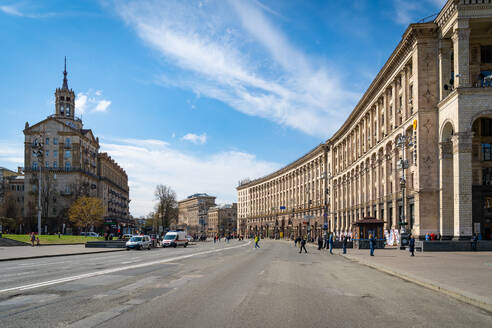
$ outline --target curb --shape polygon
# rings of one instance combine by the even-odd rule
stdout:
[[[454,290],[437,285],[439,284],[424,281],[419,279],[415,277],[411,277],[401,273],[385,268],[385,267],[352,258],[346,255],[340,254],[339,255],[350,261],[359,263],[360,264],[401,279],[407,281],[425,288],[433,290],[447,295],[462,302],[478,307],[489,312],[492,312],[492,304],[481,299],[480,300],[480,296],[476,297],[473,295],[465,295],[465,292],[458,290]]]
[[[109,250],[94,252],[81,252],[77,253],[59,254],[46,255],[34,256],[26,257],[14,258],[10,258],[0,259],[0,262],[12,261],[25,260],[31,259],[46,258],[55,257],[70,256],[79,255],[92,254],[105,253],[123,251],[127,249],[119,249],[117,250]]]

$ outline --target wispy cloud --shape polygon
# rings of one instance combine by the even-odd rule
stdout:
[[[53,16],[57,15],[56,14],[51,12],[39,13],[34,12],[28,8],[25,8],[27,4],[23,3],[18,3],[15,5],[1,5],[0,8],[0,12],[2,12],[5,14],[18,17],[33,18],[45,18]]]
[[[178,198],[182,199],[191,194],[198,192],[205,192],[217,196],[219,202],[231,202],[236,201],[237,193],[235,189],[239,180],[245,177],[255,178],[271,172],[279,168],[281,164],[259,160],[253,155],[238,151],[224,151],[206,156],[198,156],[186,154],[172,147],[166,142],[158,140],[120,139],[118,140],[103,140],[101,144],[101,150],[109,153],[126,171],[129,177],[131,205],[131,215],[138,216],[146,214],[153,209],[154,203],[153,197],[154,187],[161,183],[171,186],[178,193]]]
[[[0,163],[1,163],[11,170],[15,170],[16,166],[23,166],[24,158],[24,153],[23,142],[21,138],[17,140],[0,140]]]
[[[427,17],[436,13],[443,7],[447,0],[424,0],[419,2],[415,1],[395,0],[394,3],[394,11],[393,20],[399,24],[406,25],[417,22],[420,19]]]
[[[198,94],[219,100],[242,113],[261,117],[302,131],[306,133],[325,137],[330,135],[352,109],[360,94],[344,87],[339,72],[321,60],[308,55],[289,41],[287,35],[268,18],[273,10],[257,2],[251,3],[232,0],[203,2],[201,6],[174,1],[161,2],[150,0],[114,2],[117,13],[133,28],[145,43],[159,52],[166,61],[181,69],[179,77],[162,77],[162,83],[192,90]]]
[[[92,89],[86,92],[78,92],[75,103],[76,111],[79,114],[84,114],[90,112],[107,112],[110,105],[111,105],[111,101],[106,99],[102,99],[102,91],[98,90],[94,91]]]
[[[19,11],[15,6],[5,5],[2,6],[0,6],[0,11],[1,11],[6,14],[15,16],[19,16],[21,17],[25,15]]]
[[[199,135],[191,133],[188,133],[182,137],[182,141],[183,140],[189,141],[195,144],[199,144],[201,145],[205,144],[207,140],[207,136],[206,133]]]

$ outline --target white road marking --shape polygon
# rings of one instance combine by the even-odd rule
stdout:
[[[145,263],[136,264],[128,266],[109,269],[78,275],[36,283],[20,286],[0,290],[0,294],[12,291],[21,291],[33,289],[68,282],[101,275],[133,269],[171,262],[201,255],[219,252],[232,249],[243,247],[248,245],[252,242],[250,240],[248,243],[236,246],[229,247],[200,252],[198,253],[183,255],[171,258],[153,261]]]

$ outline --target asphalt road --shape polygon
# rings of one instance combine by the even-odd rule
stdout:
[[[0,263],[0,327],[236,327],[490,327],[492,314],[435,292],[349,261],[337,255],[332,256],[308,247],[309,254],[299,254],[292,244],[281,241],[262,241],[261,249],[254,249],[252,243],[235,241],[228,244],[201,243],[187,248],[154,249],[150,251],[133,251],[6,262]]]

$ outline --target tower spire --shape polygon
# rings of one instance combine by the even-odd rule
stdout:
[[[63,71],[64,76],[62,89],[68,90],[67,72],[66,69],[66,57],[65,55],[65,60],[64,73]]]

